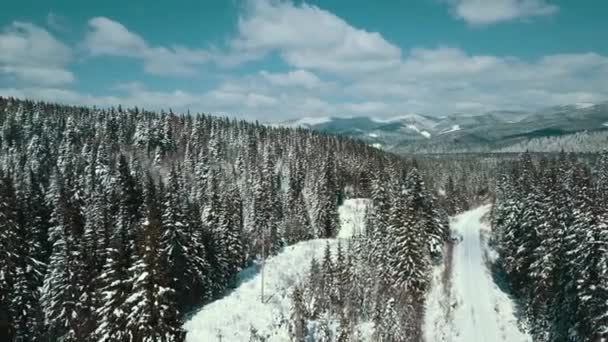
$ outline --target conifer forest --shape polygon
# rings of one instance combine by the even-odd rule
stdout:
[[[536,153],[473,156],[411,157],[387,153],[350,138],[197,114],[179,114],[120,107],[104,109],[0,98],[0,340],[6,341],[212,341],[216,339],[255,341],[430,341],[427,329],[452,330],[433,315],[447,314],[434,307],[436,287],[457,293],[459,274],[453,260],[464,236],[449,226],[457,224],[459,215],[481,205],[492,205],[480,220],[492,228],[485,233],[488,271],[512,303],[518,333],[532,341],[603,341],[608,334],[608,154]],[[267,292],[269,304],[280,295],[287,304],[262,328],[253,324],[230,339],[232,326],[228,325],[208,336],[193,327],[200,319],[213,324],[214,316],[206,311],[237,293],[249,282],[256,283],[262,271],[270,285],[277,262],[295,257],[299,278],[277,281],[285,283],[281,293]],[[242,319],[251,314],[237,304],[223,310],[239,312]],[[264,293],[240,301],[264,302]],[[315,253],[297,251],[306,246],[317,249]],[[458,302],[449,304],[456,320]]]

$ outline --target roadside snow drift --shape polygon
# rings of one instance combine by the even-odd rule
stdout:
[[[487,236],[489,226],[482,222],[482,217],[489,212],[490,206],[486,205],[459,215],[452,219],[451,224],[452,234],[462,240],[453,246],[453,264],[449,265],[450,258],[446,257],[447,263],[436,269],[433,275],[433,285],[427,300],[425,323],[425,338],[427,342],[449,341],[476,342],[515,342],[532,341],[530,337],[520,330],[517,323],[514,304],[507,294],[501,291],[495,283],[486,265],[486,256],[492,254],[487,245],[486,239],[481,239],[482,235]]]
[[[349,199],[339,209],[341,228],[337,239],[319,239],[306,241],[287,247],[279,254],[267,260],[264,271],[264,302],[260,299],[261,287],[261,273],[251,269],[243,270],[240,285],[225,297],[205,306],[185,323],[184,327],[187,332],[186,341],[207,341],[240,342],[248,341],[253,327],[262,336],[268,336],[268,342],[289,341],[288,324],[291,306],[291,294],[293,286],[302,281],[306,275],[313,257],[320,259],[326,244],[329,243],[332,248],[337,246],[338,241],[360,233],[364,228],[364,216],[369,201],[365,199]]]

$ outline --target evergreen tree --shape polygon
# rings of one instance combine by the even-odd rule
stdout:
[[[339,222],[338,211],[338,195],[339,191],[336,180],[335,161],[333,153],[329,153],[323,166],[323,171],[319,185],[319,195],[317,211],[317,236],[323,238],[330,238],[335,236]]]
[[[183,341],[186,337],[181,328],[175,298],[175,290],[171,287],[165,257],[158,257],[159,244],[162,228],[162,215],[154,181],[149,177],[147,183],[145,204],[146,214],[137,235],[137,246],[133,264],[129,269],[132,286],[131,295],[124,302],[129,308],[126,327],[131,341],[151,342],[156,341]]]
[[[303,194],[305,183],[305,174],[303,171],[303,167],[298,159],[291,159],[289,166],[289,180],[285,208],[286,216],[287,216],[285,237],[288,244],[292,244],[301,241],[310,239],[314,236],[311,225],[309,216]]]
[[[228,279],[228,285],[232,285],[235,280],[234,278],[244,262],[243,259],[244,252],[243,243],[243,218],[242,201],[239,193],[237,187],[233,187],[226,192],[222,199],[222,219],[220,224],[222,249],[226,255],[227,262],[225,271]]]
[[[34,258],[28,244],[29,235],[26,226],[18,221],[18,217],[23,216],[20,212],[23,208],[19,209],[18,202],[13,182],[11,177],[0,172],[0,322],[0,336],[8,341],[12,340],[19,341],[39,341],[42,336],[42,324],[38,290],[40,266],[40,262]]]
[[[305,336],[307,335],[306,327],[307,323],[306,310],[304,304],[303,291],[299,286],[295,286],[292,295],[292,302],[290,322],[290,327],[289,327],[291,339],[292,341],[297,342],[305,340]]]
[[[64,180],[57,190],[57,205],[53,214],[53,220],[56,225],[54,229],[58,235],[54,242],[48,271],[44,280],[42,303],[46,322],[50,336],[67,341],[80,341],[88,337],[90,326],[82,323],[80,315],[90,313],[90,303],[79,302],[89,284],[87,282],[87,268],[85,256],[81,248],[80,242],[83,234],[85,223],[83,214],[84,206],[82,195],[78,189],[73,171],[73,166],[69,161],[65,166],[65,176],[56,175]]]
[[[393,209],[389,231],[390,241],[392,241],[389,252],[389,264],[390,276],[395,287],[404,293],[409,293],[413,295],[422,295],[428,286],[428,271],[430,264],[428,257],[428,253],[424,244],[425,238],[424,221],[417,221],[414,212],[414,206],[410,205],[412,193],[408,197],[408,190],[403,184],[401,195],[396,205]]]
[[[278,253],[283,244],[283,238],[280,226],[280,205],[278,202],[278,185],[275,174],[275,166],[273,158],[269,147],[265,149],[264,158],[264,162],[259,175],[259,180],[255,187],[255,196],[254,200],[255,212],[255,216],[254,220],[255,226],[255,238],[257,241],[256,252],[260,253],[264,252],[263,258],[269,255]]]
[[[192,221],[192,217],[188,217],[189,209],[186,199],[181,196],[182,192],[178,180],[175,168],[169,173],[168,188],[165,194],[162,217],[162,228],[159,244],[162,254],[167,259],[163,261],[168,270],[171,288],[175,289],[179,308],[186,309],[191,307],[202,300],[208,299],[208,292],[210,267],[206,259],[205,247],[200,237],[200,226],[195,226],[200,220]]]

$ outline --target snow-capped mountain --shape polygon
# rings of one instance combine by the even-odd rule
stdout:
[[[442,152],[465,151],[495,151],[533,139],[547,137],[558,137],[580,132],[591,132],[608,130],[608,102],[599,104],[579,103],[570,105],[550,107],[533,112],[517,111],[494,111],[481,114],[458,113],[440,117],[436,117],[417,114],[409,114],[388,118],[362,117],[341,118],[335,117],[302,118],[275,124],[281,126],[302,127],[333,134],[344,135],[363,140],[376,147],[396,152]]]

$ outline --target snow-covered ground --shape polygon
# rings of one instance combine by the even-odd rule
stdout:
[[[442,135],[440,134],[445,134],[458,131],[461,130],[460,125],[456,124],[457,125],[454,125],[449,129],[443,131],[438,134]]]
[[[407,124],[406,127],[416,132],[421,134],[422,135],[427,138],[431,138],[431,134],[427,131],[423,130],[421,130],[415,125],[411,124]]]
[[[268,342],[289,341],[288,324],[291,306],[291,295],[293,286],[303,280],[308,270],[313,256],[320,259],[326,244],[335,247],[340,239],[345,239],[364,230],[364,217],[369,201],[365,199],[349,199],[339,208],[341,227],[337,239],[319,239],[306,241],[287,247],[279,254],[267,260],[264,272],[264,301],[260,301],[261,285],[261,273],[256,269],[243,270],[240,285],[225,297],[205,306],[188,320],[183,326],[187,332],[186,341],[206,341],[240,342],[249,340],[251,328],[255,328],[261,336],[268,336]]]
[[[342,239],[346,239],[351,237],[360,235],[365,233],[365,219],[366,213],[370,204],[370,199],[349,199],[344,202],[344,204],[339,207],[340,227],[337,237]]]
[[[492,254],[483,236],[487,236],[489,227],[481,218],[490,211],[490,205],[485,205],[457,216],[451,220],[452,235],[462,238],[460,242],[454,245],[452,265],[443,265],[434,271],[432,288],[428,296],[425,321],[425,338],[427,342],[449,341],[478,342],[511,342],[532,341],[530,337],[519,329],[515,315],[515,306],[511,298],[496,285],[486,265],[487,257]]]

